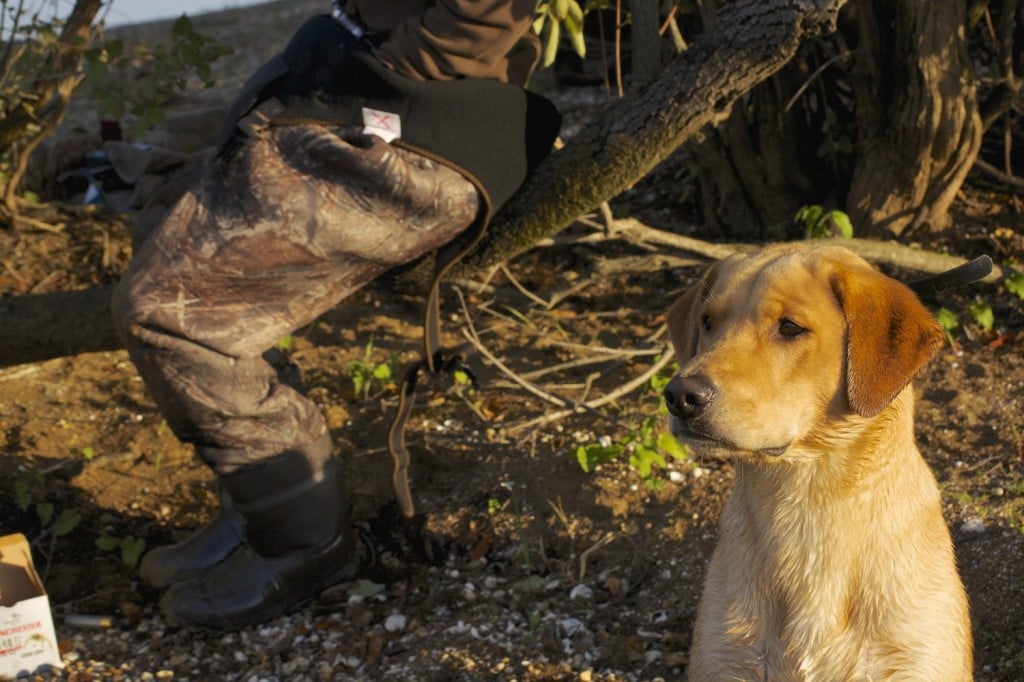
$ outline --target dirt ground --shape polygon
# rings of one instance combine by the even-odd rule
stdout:
[[[500,269],[445,290],[445,340],[463,348],[481,383],[475,390],[441,382],[422,392],[408,432],[417,518],[403,522],[394,508],[385,435],[397,402],[393,380],[376,379],[357,393],[356,380],[384,365],[396,370],[419,351],[422,298],[381,283],[359,293],[294,337],[291,350],[313,398],[323,407],[352,484],[355,513],[367,555],[362,580],[328,590],[297,619],[285,617],[273,624],[292,638],[249,652],[268,632],[258,627],[231,637],[159,626],[156,594],[137,583],[133,568],[139,550],[177,540],[204,522],[217,506],[211,476],[169,432],[123,351],[89,354],[0,370],[0,531],[26,533],[46,582],[68,668],[55,679],[149,679],[140,671],[160,671],[159,679],[653,680],[682,678],[702,576],[715,541],[718,515],[733,478],[727,462],[684,457],[645,470],[637,446],[666,428],[658,387],[673,365],[602,406],[568,414],[516,381],[526,381],[548,395],[581,402],[609,395],[648,371],[665,350],[664,310],[704,264],[686,254],[608,241],[542,246]],[[972,610],[978,680],[1024,680],[1024,302],[999,286],[983,285],[925,302],[960,313],[952,344],[917,379],[917,438],[939,482]],[[114,280],[131,257],[125,214],[80,208],[37,216],[64,229],[0,233],[0,296],[69,289]],[[1011,196],[972,186],[957,204],[958,231],[927,243],[967,257],[988,253],[1000,261],[1024,254],[1024,226]],[[671,209],[662,190],[673,174],[664,169],[634,188],[627,202],[638,218],[663,225]],[[577,449],[598,444],[623,447],[621,454],[585,472]],[[113,616],[112,629],[83,632],[64,623],[72,613]],[[48,503],[74,527],[59,537],[39,517],[38,504]],[[979,300],[991,304],[996,325],[985,332],[966,313]],[[319,642],[310,662],[289,652],[297,642]]]

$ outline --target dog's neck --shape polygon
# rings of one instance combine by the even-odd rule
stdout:
[[[888,470],[898,468],[893,457],[917,455],[894,447],[895,442],[913,441],[912,434],[901,433],[899,429],[912,429],[912,420],[904,417],[913,413],[913,390],[908,386],[878,415],[868,418],[848,413],[830,419],[827,426],[795,443],[780,457],[737,458],[734,462],[736,466],[736,490],[765,502],[773,500],[778,504],[803,505],[836,504],[870,488],[887,487],[895,482],[885,475]]]
[[[877,601],[890,597],[883,584],[871,581],[871,576],[888,575],[878,567],[913,565],[900,558],[933,550],[938,536],[920,529],[921,510],[938,505],[938,491],[927,465],[915,448],[893,446],[901,437],[898,429],[913,429],[904,412],[913,409],[913,395],[908,387],[883,413],[870,419],[852,418],[837,440],[817,450],[809,446],[793,460],[782,458],[775,462],[737,461],[736,484],[723,512],[718,551],[727,556],[744,556],[742,564],[731,567],[729,588],[761,597],[735,603],[737,622],[748,623],[751,641],[760,641],[774,653],[776,665],[790,655],[772,648],[771,642],[787,641],[797,660],[832,645],[837,637],[867,638],[874,614],[884,610]],[[856,618],[851,620],[850,604],[857,604]],[[891,519],[909,520],[898,524]]]

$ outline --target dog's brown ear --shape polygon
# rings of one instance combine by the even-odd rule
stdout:
[[[672,344],[675,350],[677,360],[681,366],[695,355],[700,328],[702,304],[711,290],[717,277],[720,263],[715,263],[678,299],[670,307],[666,315],[666,322]]]
[[[843,310],[847,323],[847,393],[852,409],[863,416],[873,416],[882,411],[942,347],[945,337],[940,325],[907,286],[868,267],[839,267],[832,275],[831,284]]]

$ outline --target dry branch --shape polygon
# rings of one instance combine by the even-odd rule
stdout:
[[[0,298],[0,368],[81,353],[114,350],[121,347],[108,310],[115,284],[107,284],[84,290]],[[736,253],[756,249],[754,244],[723,244],[704,241],[652,228],[634,219],[617,220],[611,234],[595,234],[598,240],[616,239],[657,245],[698,255],[710,261],[722,259]],[[850,249],[871,262],[893,266],[928,274],[943,272],[964,263],[965,259],[910,247],[894,242],[882,242],[860,239],[836,239],[835,243]],[[997,265],[984,281],[990,283],[1002,281],[1008,274]]]
[[[908,246],[894,241],[837,238],[821,242],[845,247],[871,262],[913,270],[926,274],[941,273],[963,264],[965,260],[957,256],[933,252]],[[655,229],[647,226],[634,219],[616,220],[616,228],[611,237],[661,245],[700,255],[712,260],[719,260],[736,253],[746,252],[756,249],[758,245],[737,243],[731,244],[713,243]],[[988,283],[1000,282],[1009,274],[998,265],[994,265],[992,273],[982,281]]]

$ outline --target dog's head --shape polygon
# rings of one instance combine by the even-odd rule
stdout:
[[[782,456],[796,444],[806,444],[836,431],[845,420],[881,414],[943,344],[945,334],[909,288],[873,269],[868,263],[845,248],[792,244],[771,246],[749,255],[733,256],[712,266],[668,311],[668,327],[681,369],[665,390],[672,433],[700,451],[719,454]]]

